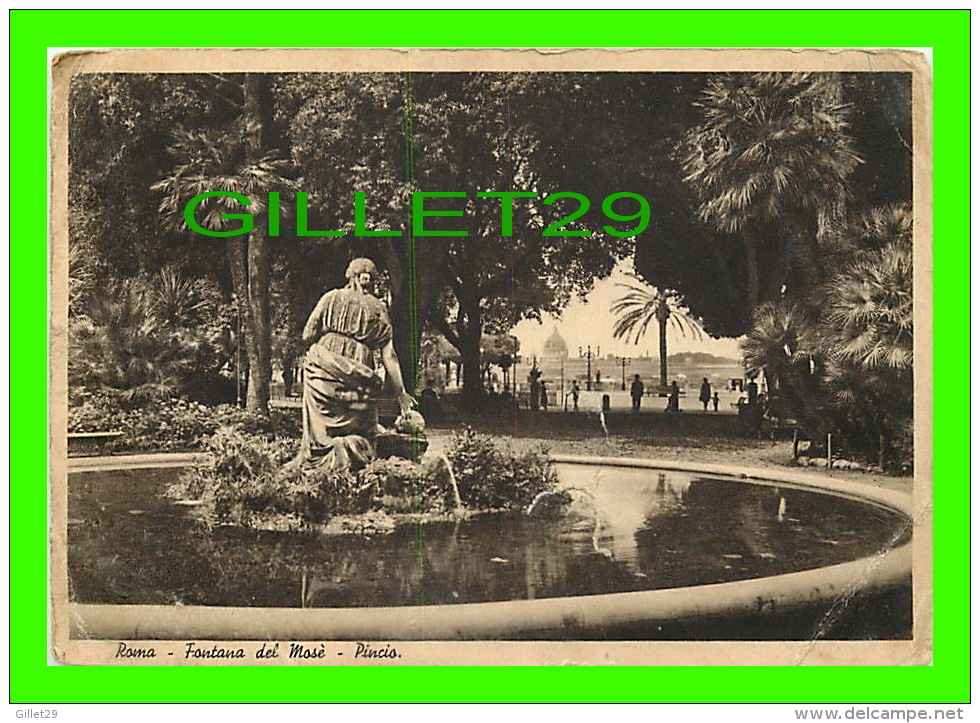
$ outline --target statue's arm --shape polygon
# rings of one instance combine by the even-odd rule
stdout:
[[[381,349],[381,354],[382,362],[395,393],[398,401],[401,413],[406,415],[411,409],[411,403],[412,399],[405,389],[398,358],[392,342],[390,341]]]
[[[323,295],[309,317],[303,330],[302,338],[305,343],[311,343],[317,340],[320,336],[322,332],[322,317],[327,301],[326,295]]]

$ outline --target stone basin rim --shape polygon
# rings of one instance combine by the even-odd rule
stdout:
[[[553,634],[556,639],[575,639],[576,633],[618,626],[649,625],[723,615],[771,616],[776,611],[841,599],[860,591],[874,591],[905,583],[912,572],[913,549],[911,541],[884,553],[830,566],[738,581],[686,587],[577,596],[433,606],[401,606],[345,608],[280,608],[95,604],[69,603],[68,613],[71,638],[126,640],[501,640]],[[551,459],[558,464],[649,469],[721,476],[736,481],[778,483],[861,500],[896,511],[911,519],[912,495],[810,473],[658,459],[640,459],[552,454]],[[68,473],[185,467],[207,457],[200,453],[160,454],[68,459]]]

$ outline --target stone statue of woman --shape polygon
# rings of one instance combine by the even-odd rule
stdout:
[[[385,304],[373,294],[378,272],[373,262],[365,258],[355,258],[346,270],[347,286],[327,292],[322,296],[308,319],[303,332],[303,341],[311,344],[305,358],[303,381],[303,436],[299,455],[289,466],[309,470],[325,465],[337,470],[359,468],[372,459],[375,453],[372,441],[376,435],[385,431],[378,423],[376,400],[382,389],[382,380],[374,369],[375,352],[379,351],[389,382],[395,393],[403,418],[411,413],[411,398],[405,390],[397,355],[392,343],[392,327]]]

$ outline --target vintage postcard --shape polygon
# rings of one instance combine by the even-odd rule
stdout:
[[[53,60],[50,385],[52,654],[57,662],[110,665],[836,665],[927,664],[932,650],[931,70],[925,58],[912,52],[853,49],[445,49],[120,50],[63,54]]]

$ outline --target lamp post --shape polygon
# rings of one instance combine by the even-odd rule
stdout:
[[[567,397],[564,391],[564,358],[560,362],[560,395],[564,402],[564,411],[567,411]]]
[[[627,359],[624,355],[622,358],[622,385],[621,390],[624,391],[626,390],[626,367],[631,365],[631,359]]]
[[[594,356],[598,358],[600,347],[597,346],[595,354],[592,351],[591,345],[586,346],[586,351],[583,355],[582,347],[579,347],[579,358],[586,357],[587,362],[586,391],[591,391],[592,389],[591,362]]]
[[[481,344],[479,348],[480,358],[480,363],[479,367],[480,373],[480,383],[482,388],[481,397],[486,395],[488,388],[488,383],[489,367],[485,365],[485,347]]]

